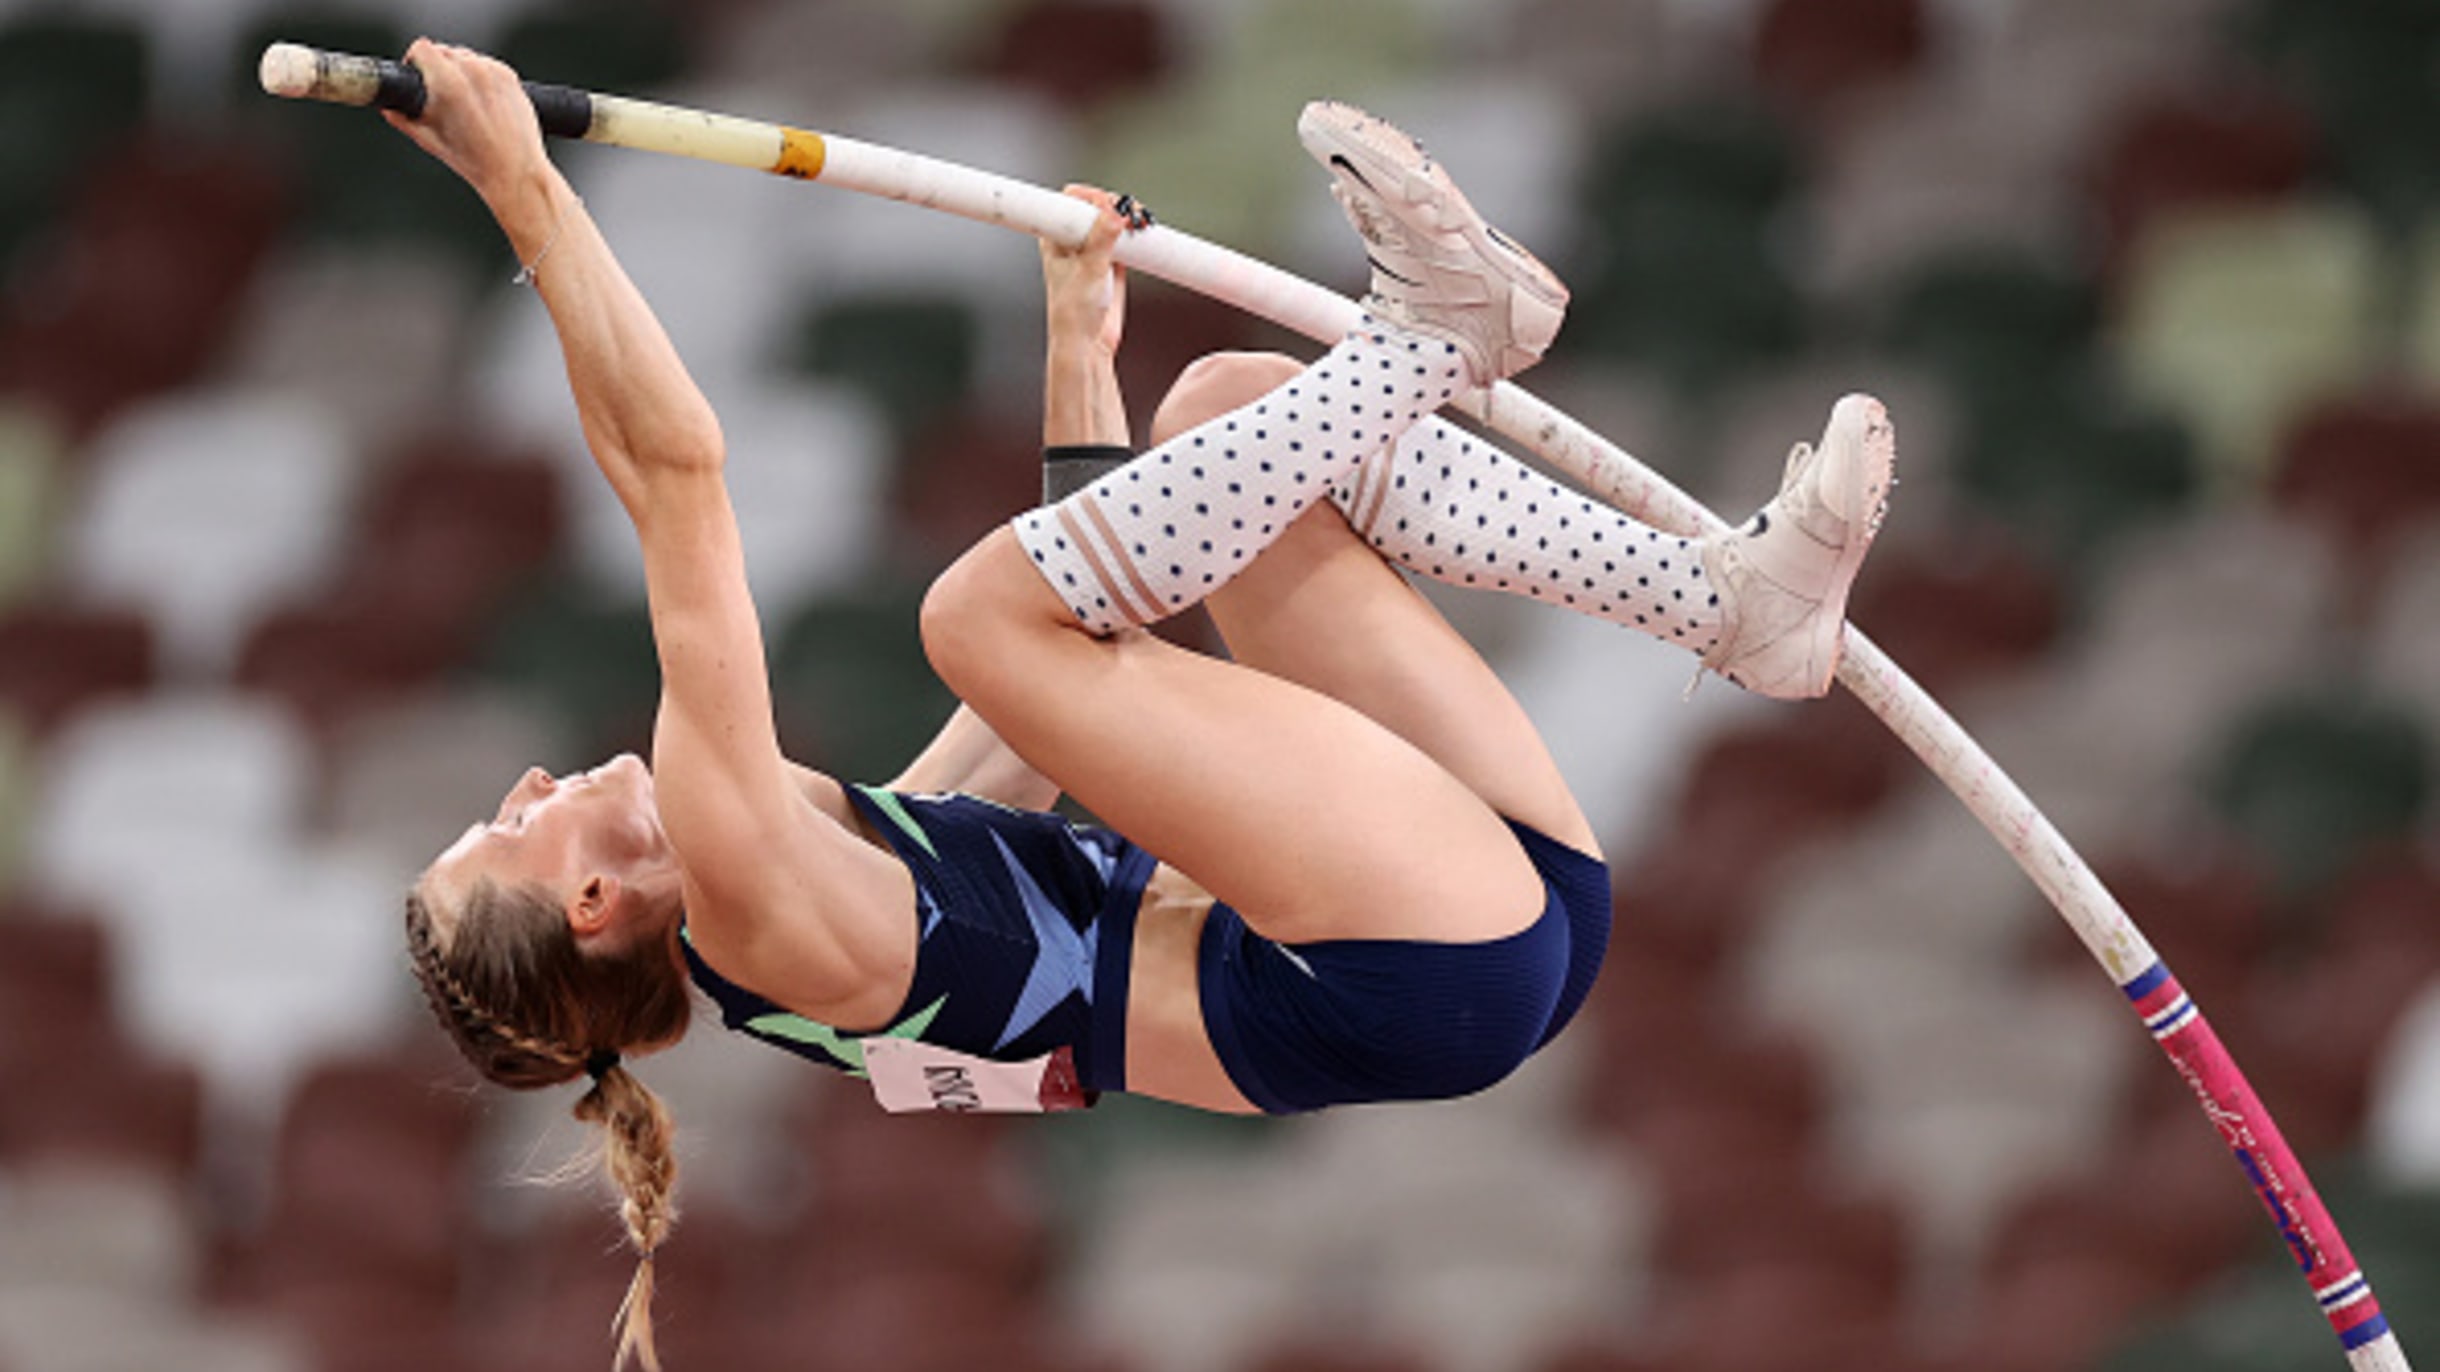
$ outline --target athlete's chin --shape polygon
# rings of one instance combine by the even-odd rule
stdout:
[[[606,761],[598,770],[601,775],[648,796],[654,792],[654,782],[650,768],[640,756],[631,752],[623,752]]]

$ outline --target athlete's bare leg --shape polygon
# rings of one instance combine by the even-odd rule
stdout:
[[[1103,819],[1237,909],[1252,926],[1274,939],[1393,938],[1462,942],[1504,937],[1526,927],[1544,908],[1543,884],[1491,804],[1433,756],[1358,709],[1284,676],[1204,656],[1138,631],[1100,638],[1087,631],[1033,568],[1014,536],[1004,528],[985,538],[936,581],[922,614],[926,646],[939,673],[1020,755]],[[1418,615],[1413,593],[1361,546],[1324,532],[1288,540],[1286,558],[1324,564],[1341,612],[1331,634],[1351,640],[1389,632],[1417,648],[1430,620]]]
[[[1534,725],[1488,664],[1404,578],[1354,535],[1334,507],[1323,503],[1308,512],[1250,568],[1205,602],[1236,660],[1339,700],[1380,723],[1434,759],[1496,811],[1584,852],[1599,854],[1595,836]],[[1300,369],[1296,361],[1276,354],[1226,353],[1202,358],[1179,377],[1154,417],[1151,436],[1156,444],[1275,388]]]

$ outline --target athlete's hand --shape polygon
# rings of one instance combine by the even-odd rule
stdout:
[[[504,195],[530,181],[532,173],[548,164],[537,117],[516,73],[503,62],[464,48],[419,38],[407,49],[406,58],[422,72],[428,99],[421,117],[411,120],[391,111],[382,112],[391,125],[452,169],[498,212]]]
[[[1114,356],[1122,337],[1125,313],[1125,269],[1113,260],[1114,245],[1129,223],[1116,209],[1117,197],[1106,190],[1070,183],[1063,192],[1096,207],[1098,214],[1084,244],[1072,249],[1041,241],[1049,333],[1053,342],[1088,342]]]

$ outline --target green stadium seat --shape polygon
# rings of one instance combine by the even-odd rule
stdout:
[[[826,302],[812,310],[798,329],[793,361],[806,374],[845,383],[865,391],[888,417],[902,439],[941,414],[955,408],[973,384],[980,347],[979,327],[972,304],[953,296],[897,295],[854,297]]]
[[[679,21],[679,6],[650,0],[547,0],[510,20],[493,43],[497,55],[530,79],[608,93],[647,94],[679,77],[686,70],[688,28]]]
[[[1655,204],[1627,231],[1610,234],[1600,245],[1601,261],[1575,289],[1569,328],[1571,343],[1583,350],[1649,365],[1670,384],[1689,391],[1708,392],[1799,352],[1807,334],[1804,307],[1792,280],[1771,249],[1766,226],[1716,206]]]
[[[2001,248],[1959,248],[1923,262],[1894,290],[1876,330],[1884,348],[1946,379],[1971,413],[2008,405],[2008,398],[2030,390],[2049,392],[2087,366],[2100,315],[2100,301],[2092,285],[2025,251]]]
[[[1651,365],[1673,384],[1696,390],[1716,387],[1761,363],[1789,356],[1804,339],[1804,306],[1772,240],[1778,213],[1800,188],[1797,152],[1778,123],[1754,109],[1687,106],[1630,124],[1594,148],[1580,196],[1588,246],[1574,285],[1569,334],[1575,348]]]
[[[2272,1290],[2267,1279],[2257,1278],[2247,1289],[2246,1298],[2251,1304],[2234,1324],[2198,1310],[2181,1318],[2165,1317],[2151,1321],[2093,1364],[2093,1372],[2154,1372],[2171,1367],[2179,1372],[2295,1372],[2336,1359],[2334,1340],[2301,1293],[2301,1284],[2291,1275],[2285,1280],[2299,1292]]]
[[[14,888],[23,856],[22,844],[26,825],[30,817],[37,778],[30,740],[10,710],[0,705],[0,893]]]
[[[1395,84],[1428,71],[1437,39],[1424,8],[1402,0],[1336,0],[1323,7],[1302,0],[1258,0],[1244,7],[1222,57],[1223,66],[1235,78],[1298,84],[1310,98],[1326,89],[1344,93]]]
[[[2435,219],[2410,241],[2414,268],[2405,287],[2405,370],[2418,382],[2440,389],[2440,218]]]
[[[2272,864],[2290,894],[2319,891],[2340,875],[2369,844],[2409,834],[2420,816],[2431,791],[2430,746],[2412,719],[2385,702],[2344,692],[2293,696],[2266,702],[2228,736],[2207,779],[2208,796],[2222,817]]]
[[[2192,441],[2174,419],[2130,405],[2095,385],[1987,397],[1958,452],[1957,483],[1960,491],[1992,518],[2013,528],[2064,568],[2093,570],[2089,556],[2110,547],[2124,534],[2184,510],[2199,490]]]
[[[603,604],[567,580],[547,582],[520,598],[494,621],[472,672],[478,681],[524,696],[561,722],[577,756],[596,758],[624,749],[647,751],[659,690],[659,668],[648,616],[642,606]]]
[[[391,21],[353,11],[309,6],[268,12],[246,26],[230,56],[228,86],[248,132],[285,157],[300,210],[299,231],[309,238],[350,244],[409,243],[432,248],[471,273],[495,273],[503,279],[513,270],[509,249],[479,199],[457,177],[368,112],[274,100],[261,94],[257,73],[260,54],[269,42],[285,40],[337,51],[379,55],[402,53],[410,36]]]
[[[2440,86],[2430,75],[2440,61],[2440,9],[2416,0],[2370,0],[2366,3],[2332,4],[2322,0],[2256,0],[2239,14],[2238,34],[2249,54],[2314,110],[2328,144],[2324,155],[2339,182],[2394,228],[2407,228],[2440,206],[2440,164],[2429,153],[2440,137]]]
[[[879,784],[889,780],[917,754],[956,707],[955,697],[933,675],[922,649],[916,620],[924,586],[909,581],[882,583],[856,595],[814,602],[773,632],[772,678],[776,709],[789,755],[848,780]]]
[[[47,422],[30,410],[0,403],[0,607],[8,606],[23,596],[45,566],[56,500],[61,452],[58,438]]]
[[[105,154],[107,147],[139,125],[148,107],[148,44],[142,29],[126,20],[54,10],[24,16],[0,29],[0,264],[5,264],[59,209],[81,175]]]
[[[1801,193],[1804,173],[1800,153],[1784,125],[1755,106],[1698,103],[1658,111],[1610,130],[1588,160],[1587,179],[1580,195],[1581,209],[1600,230],[1626,229],[1652,203],[1695,202],[1741,212],[1751,219],[1768,217]]]
[[[2283,1249],[2196,1301],[2177,1316],[2157,1321],[2094,1364],[2094,1372],[2288,1372],[2339,1365],[2342,1352]],[[2359,1246],[2356,1252],[2402,1345],[2412,1350],[2440,1336],[2440,1289],[2426,1246],[2425,1251],[2378,1255],[2392,1259],[2379,1265]]]

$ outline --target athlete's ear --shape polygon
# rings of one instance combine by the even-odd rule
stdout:
[[[565,910],[570,929],[580,940],[605,930],[610,924],[621,888],[617,878],[596,872],[587,876],[567,902]]]

